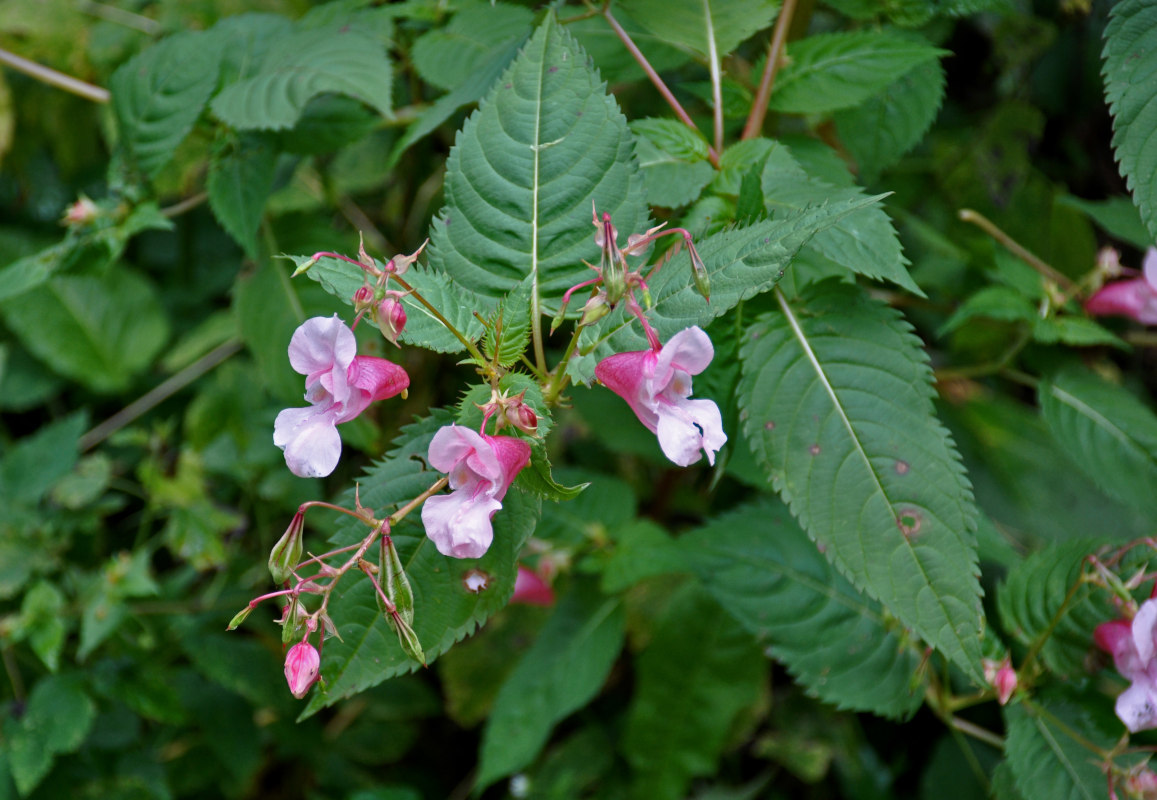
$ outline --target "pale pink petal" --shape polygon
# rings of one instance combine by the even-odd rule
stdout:
[[[680,466],[687,466],[699,460],[701,450],[706,449],[709,463],[714,464],[715,452],[727,441],[722,429],[721,415],[715,403],[709,400],[680,400],[676,403],[664,402],[659,404],[658,441],[665,455],[674,463]]]
[[[509,436],[484,436],[484,440],[490,444],[500,465],[502,474],[502,481],[493,495],[496,499],[501,500],[505,495],[514,479],[520,471],[528,465],[531,455],[531,450],[528,443],[520,439]]]
[[[430,497],[423,503],[421,515],[426,534],[434,543],[439,552],[447,556],[457,558],[478,558],[485,554],[493,539],[492,515],[502,508],[501,502],[485,495],[475,498],[468,489],[459,489],[449,494]]]
[[[1145,672],[1145,663],[1140,659],[1134,642],[1131,621],[1119,619],[1097,625],[1094,631],[1094,641],[1096,645],[1113,656],[1115,667],[1120,674],[1130,680]]]
[[[293,334],[289,348],[290,363],[297,372],[306,376],[307,391],[316,383],[320,383],[338,402],[344,402],[348,394],[347,371],[356,355],[357,343],[353,333],[336,314],[331,317],[316,317],[306,320]]]
[[[403,368],[383,358],[367,356],[356,356],[348,369],[348,380],[351,385],[366,392],[371,402],[385,399],[397,395],[409,387],[409,376]]]
[[[312,406],[307,408],[297,408],[282,410],[275,421],[274,444],[284,449],[286,462],[291,472],[300,477],[323,477],[332,473],[340,459],[341,440],[335,426],[335,412],[333,407]]]
[[[647,374],[653,373],[656,356],[650,351],[633,351],[613,355],[602,360],[595,368],[595,376],[601,383],[624,399],[649,431],[655,432],[658,421]]]
[[[1134,733],[1151,728],[1157,727],[1157,697],[1153,683],[1145,678],[1134,680],[1132,685],[1118,697],[1115,706],[1116,713],[1129,731]]]
[[[520,564],[517,571],[513,595],[510,600],[510,604],[521,604],[541,606],[548,606],[553,604],[555,599],[553,591],[537,573]]]
[[[479,477],[498,485],[503,477],[502,469],[492,447],[477,432],[462,426],[450,425],[439,429],[431,441],[429,449],[429,462],[435,469],[450,474],[451,488],[457,488]]]
[[[681,370],[692,375],[698,374],[707,368],[714,356],[713,346],[709,337],[701,328],[696,326],[682,330],[673,336],[663,346],[659,354],[654,377],[666,384],[668,370]]]
[[[1157,294],[1157,248],[1149,248],[1145,254],[1143,262],[1143,276],[1152,290]]]
[[[1131,629],[1132,638],[1139,658],[1143,662],[1147,664],[1152,661],[1155,653],[1154,630],[1157,626],[1157,600],[1149,599],[1142,604],[1132,622]]]

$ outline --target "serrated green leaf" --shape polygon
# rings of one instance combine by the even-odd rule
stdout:
[[[1040,658],[1054,674],[1064,677],[1080,675],[1086,671],[1084,662],[1090,648],[1092,632],[1097,624],[1113,618],[1116,614],[1107,599],[1107,593],[1087,584],[1076,587],[1082,571],[1083,558],[1097,551],[1097,542],[1090,540],[1076,540],[1047,546],[1031,555],[1010,570],[997,592],[997,607],[1006,633],[1028,647],[1044,634],[1049,634],[1040,650]],[[1075,587],[1075,594],[1068,594]]]
[[[1154,155],[1154,138],[1157,134],[1157,84],[1152,80],[1157,68],[1157,7],[1147,0],[1122,0],[1113,5],[1105,32],[1104,60],[1105,96],[1113,118],[1114,134],[1112,144],[1123,175],[1152,239],[1157,239],[1157,160]]]
[[[881,604],[862,595],[832,567],[780,503],[771,499],[744,507],[678,540],[685,559],[718,603],[766,646],[772,656],[783,663],[808,693],[839,708],[871,712],[889,717],[907,717],[923,703],[923,678],[919,675],[923,654],[894,619],[889,619]]]
[[[111,103],[120,128],[122,140],[139,168],[151,177],[170,161],[177,147],[188,135],[216,87],[222,54],[222,37],[209,32],[184,32],[165,39],[123,64],[110,79]]]
[[[649,644],[636,661],[636,689],[627,716],[621,748],[635,772],[633,796],[669,800],[683,798],[691,778],[713,774],[737,715],[756,704],[767,676],[767,662],[751,637],[698,587],[691,584],[678,593],[655,628]]]
[[[720,58],[732,52],[739,44],[757,31],[769,26],[780,4],[775,0],[622,0],[621,4],[631,16],[662,40],[691,48],[703,56],[713,52]]]
[[[1046,699],[1041,702],[1017,702],[1003,708],[1007,732],[1005,747],[1006,758],[1014,777],[1016,787],[1024,800],[1099,800],[1106,797],[1106,778],[1098,765],[1099,757],[1073,738],[1070,731],[1106,750],[1113,746],[1112,738],[1095,727],[1085,712],[1075,703],[1060,699]]]
[[[590,700],[600,689],[621,650],[624,636],[624,617],[620,600],[603,596],[590,584],[579,583],[566,593],[534,643],[500,689],[483,732],[477,786],[481,789],[531,763],[546,742],[554,726]]]
[[[217,219],[251,259],[257,257],[257,233],[266,200],[272,189],[276,156],[269,143],[255,136],[246,136],[228,144],[211,158],[207,181],[210,208]]]
[[[530,339],[530,298],[532,287],[528,277],[499,303],[491,317],[483,338],[483,354],[503,368],[507,368],[516,363],[525,351]]]
[[[796,113],[823,113],[856,106],[898,80],[918,65],[937,59],[947,52],[893,32],[865,31],[818,34],[787,45],[788,62],[779,73],[770,100],[770,107],[778,111]]]
[[[959,328],[967,322],[978,317],[1009,322],[1020,322],[1031,323],[1038,317],[1036,309],[1030,299],[1015,289],[1002,286],[989,286],[968,297],[944,323],[937,332],[937,337],[942,337]]]
[[[1131,349],[1131,345],[1095,321],[1082,316],[1068,315],[1050,317],[1033,317],[1032,339],[1043,344],[1054,344],[1058,342],[1080,347],[1107,345],[1126,351]]]
[[[56,755],[75,751],[85,739],[96,716],[96,706],[75,679],[56,676],[48,676],[38,681],[28,698],[25,714],[14,724],[5,726],[8,743],[9,766],[18,791],[23,796],[31,792],[46,775]]]
[[[469,80],[478,69],[489,61],[494,51],[508,47],[516,41],[520,43],[528,36],[535,15],[528,9],[504,3],[480,4],[462,6],[444,28],[427,32],[415,41],[411,55],[414,66],[423,80],[446,91],[452,91]]]
[[[842,217],[817,233],[807,246],[808,250],[853,272],[870,278],[887,280],[919,296],[924,294],[909,276],[898,237],[890,219],[881,206],[870,205]],[[854,201],[865,198],[864,191],[858,187],[836,187],[805,172],[786,147],[776,142],[770,142],[762,174],[761,186],[767,210],[776,217],[785,210],[794,211],[825,202]]]
[[[715,170],[707,160],[707,145],[700,135],[678,121],[662,119],[645,119],[631,122],[631,131],[636,134],[637,159],[646,181],[647,201],[651,205],[672,208],[683,206],[697,199],[701,191],[714,178]]]
[[[1128,390],[1110,383],[1078,367],[1069,367],[1040,382],[1038,396],[1042,416],[1061,447],[1079,468],[1106,493],[1141,510],[1151,510],[1153,506],[1153,490],[1157,483],[1157,419],[1152,410]]]
[[[456,642],[474,632],[488,617],[505,606],[513,591],[518,552],[535,527],[539,514],[538,502],[513,489],[504,497],[502,509],[493,517],[494,542],[481,559],[454,559],[440,555],[424,534],[417,511],[392,529],[392,537],[415,595],[414,628],[430,664]],[[302,716],[307,716],[394,676],[410,672],[419,666],[401,648],[398,638],[378,608],[370,581],[363,579],[343,583],[329,611],[344,641],[329,641],[324,651],[321,673],[327,683],[325,691],[316,690]],[[440,474],[424,467],[430,440],[438,429],[453,419],[447,412],[439,412],[403,430],[389,455],[369,470],[360,484],[361,503],[381,515],[392,511],[430,487]],[[356,522],[343,525],[331,541],[341,547],[360,540],[368,530]],[[466,574],[474,569],[487,575],[486,587],[476,594],[468,590],[464,582]],[[353,497],[349,491],[345,505],[352,505]]]
[[[869,183],[886,168],[894,164],[920,142],[936,117],[944,98],[946,79],[944,69],[937,60],[918,65],[897,79],[877,94],[859,105],[836,112],[833,117],[841,141],[858,165],[862,180]]]
[[[777,296],[780,312],[765,315],[747,331],[741,350],[743,373],[738,393],[745,433],[768,477],[813,539],[822,544],[829,559],[859,588],[881,601],[898,618],[979,682],[981,615],[972,492],[951,438],[933,413],[931,371],[920,343],[897,312],[868,298],[856,288],[828,280],[812,287],[792,304]]]
[[[405,273],[405,280],[462,333],[471,341],[476,341],[483,335],[483,326],[472,312],[477,312],[484,317],[495,308],[494,300],[475,295],[454,282],[442,272],[414,267]],[[407,314],[407,325],[400,339],[405,343],[444,353],[455,353],[465,350],[463,345],[427,308],[411,295],[407,295],[402,301]],[[352,306],[354,292],[366,282],[366,274],[360,267],[339,259],[323,257],[305,272],[309,277],[319,282],[326,291]],[[309,261],[308,256],[289,256],[299,268]]]
[[[280,37],[270,46],[258,68],[248,76],[222,90],[210,103],[214,114],[228,125],[238,129],[287,129],[295,124],[309,101],[320,94],[330,92],[354,97],[386,116],[391,115],[391,64],[378,37],[354,28],[343,26],[301,30]]]
[[[0,304],[0,314],[27,349],[62,375],[74,379],[99,392],[115,392],[127,387],[133,376],[146,367],[164,345],[168,336],[168,325],[152,284],[140,274],[118,267],[99,277],[80,275],[59,275],[43,285]],[[126,308],[134,309],[132,314],[124,314]]]
[[[550,15],[458,135],[447,166],[446,204],[431,225],[430,266],[445,273],[458,285],[487,297],[500,297],[529,275],[533,278],[532,316],[536,325],[544,303],[558,300],[566,289],[591,274],[582,261],[599,261],[590,219],[592,201],[601,212],[609,212],[622,235],[646,228],[647,212],[643,196],[643,183],[632,156],[633,138],[613,98],[607,95],[584,52]]]
[[[689,254],[684,249],[648,281],[654,306],[647,316],[663,340],[694,324],[703,327],[744,300],[771,289],[782,276],[800,250],[820,231],[834,224],[844,216],[878,202],[881,196],[842,201],[791,211],[781,217],[723,231],[698,242],[696,247],[707,269],[711,287],[711,300],[707,303],[694,286]],[[587,355],[597,347],[605,353],[645,349],[648,345],[633,317],[618,309],[595,326],[584,329],[580,343],[581,351]]]

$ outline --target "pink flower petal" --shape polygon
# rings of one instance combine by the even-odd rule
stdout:
[[[1149,248],[1145,254],[1143,262],[1143,274],[1146,281],[1152,290],[1157,294],[1157,248]]]
[[[367,356],[356,356],[348,369],[348,379],[350,384],[366,392],[371,402],[393,397],[409,387],[409,376],[403,368],[383,358]]]
[[[430,464],[437,470],[450,474],[452,490],[478,477],[496,484],[500,483],[503,477],[502,469],[494,450],[477,432],[463,426],[449,425],[438,430],[432,440],[429,449]]]
[[[491,518],[502,506],[500,501],[489,496],[474,497],[469,490],[459,489],[447,495],[439,495],[428,498],[423,504],[421,515],[426,534],[434,543],[440,554],[456,558],[478,558],[485,554],[494,538]]]
[[[655,410],[650,406],[651,396],[648,386],[648,374],[653,374],[656,356],[650,350],[619,353],[603,359],[595,368],[596,377],[602,384],[625,400],[640,420],[650,431],[655,432],[658,420]]]
[[[1144,730],[1157,727],[1157,687],[1147,678],[1139,678],[1118,697],[1115,706],[1116,713],[1130,732],[1135,733]]]
[[[1157,600],[1149,599],[1142,604],[1132,622],[1131,627],[1132,638],[1139,659],[1146,664],[1152,662],[1156,649],[1154,639],[1155,628],[1157,628]]]
[[[306,376],[307,391],[319,383],[339,402],[344,402],[348,397],[347,371],[356,355],[357,343],[353,333],[336,314],[329,318],[318,317],[310,318],[295,330],[289,346],[289,360],[295,371]]]
[[[484,436],[484,440],[490,444],[500,465],[503,477],[494,496],[500,500],[504,497],[514,479],[520,471],[528,465],[531,455],[531,450],[528,443],[520,439],[509,436]]]
[[[521,604],[541,606],[548,606],[553,604],[555,599],[553,591],[537,573],[519,563],[513,594],[510,600],[510,604]]]
[[[341,440],[335,426],[335,413],[332,406],[326,407],[316,405],[305,408],[294,408],[281,411],[275,421],[274,444],[284,449],[286,462],[291,472],[300,477],[324,477],[332,473],[340,459],[341,449]]]
[[[713,346],[707,334],[697,326],[682,330],[676,334],[661,348],[655,370],[656,379],[666,380],[665,375],[669,369],[681,370],[691,375],[702,373],[712,361],[714,354]]]

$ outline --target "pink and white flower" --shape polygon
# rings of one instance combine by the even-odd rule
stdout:
[[[516,475],[530,462],[530,446],[524,441],[510,436],[487,436],[458,425],[442,427],[433,437],[429,449],[429,462],[435,468],[448,474],[451,494],[431,496],[422,506],[422,519],[427,535],[443,555],[459,558],[478,558],[485,554],[493,539],[492,517],[502,506],[502,501]]]
[[[697,326],[681,330],[659,349],[620,353],[606,358],[596,366],[595,373],[599,381],[626,400],[644,426],[656,434],[664,454],[678,466],[687,466],[699,460],[701,450],[705,453],[710,464],[714,464],[715,454],[727,441],[718,407],[713,401],[691,399],[692,376],[701,373],[710,363],[714,354],[712,343],[706,333]]]
[[[311,644],[304,640],[292,646],[287,652],[284,669],[285,674],[289,688],[295,698],[301,699],[319,679],[320,659],[320,654]]]
[[[1090,314],[1099,316],[1106,315],[1126,316],[1146,325],[1157,325],[1157,248],[1149,248],[1146,253],[1143,264],[1142,276],[1136,278],[1116,281],[1107,284],[1086,301],[1085,310]]]
[[[354,419],[373,402],[399,394],[409,386],[409,378],[403,368],[383,358],[356,355],[357,343],[352,330],[337,316],[329,317],[313,317],[297,328],[289,345],[289,361],[296,371],[306,376],[305,399],[311,403],[308,407],[287,409],[280,412],[275,420],[274,443],[284,450],[287,464],[293,473],[301,477],[325,477],[335,469],[341,454],[341,439],[335,426]]]
[[[1099,647],[1112,655],[1118,672],[1132,683],[1117,699],[1115,708],[1117,715],[1132,733],[1157,727],[1157,639],[1157,599],[1151,599],[1142,604],[1133,620],[1115,620],[1098,625],[1094,633],[1094,641]]]

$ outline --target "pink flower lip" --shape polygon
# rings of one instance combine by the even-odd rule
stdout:
[[[1157,324],[1157,248],[1150,248],[1145,254],[1142,275],[1136,278],[1114,281],[1105,285],[1085,302],[1085,312],[1095,316],[1105,316],[1109,315],[1129,317],[1142,324],[1149,325]]]
[[[676,465],[687,466],[697,461],[702,451],[713,466],[716,453],[727,441],[718,407],[713,401],[691,399],[692,377],[707,368],[715,354],[708,335],[697,326],[685,329],[674,335],[659,350],[631,351],[610,356],[596,366],[595,373],[598,380],[625,400],[645,427],[656,434],[663,453]]]

